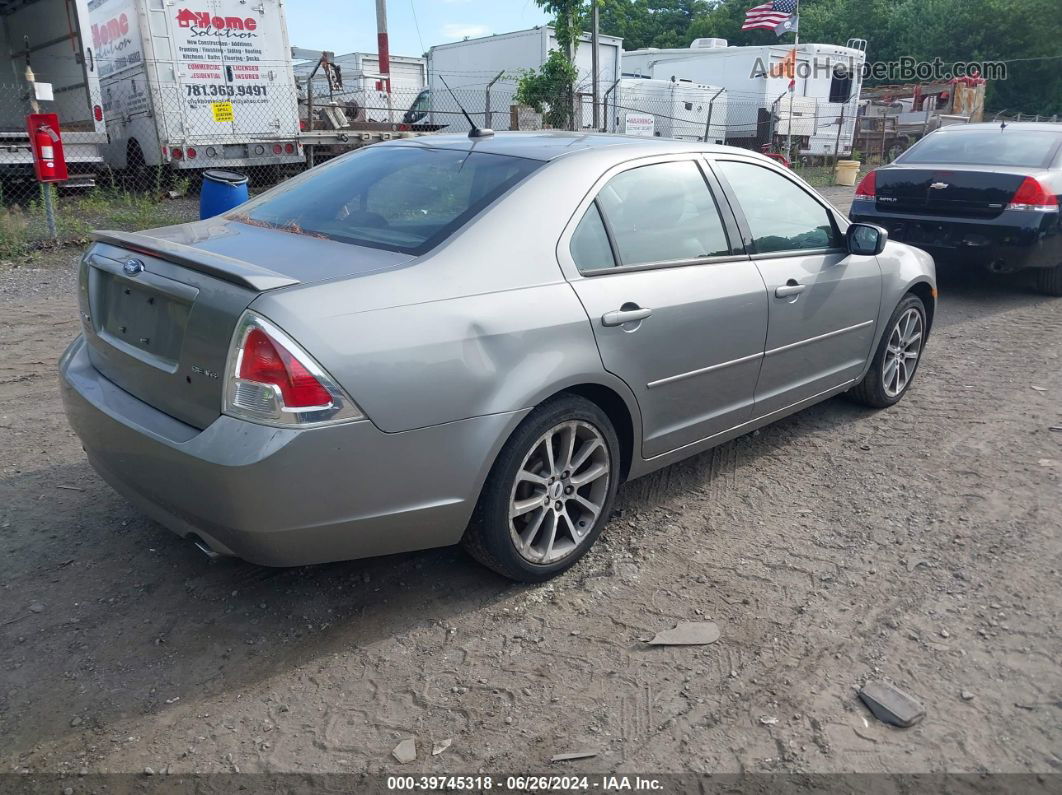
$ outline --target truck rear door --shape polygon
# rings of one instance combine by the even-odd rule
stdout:
[[[240,0],[194,0],[169,7],[171,33],[176,61],[175,67],[186,136],[191,141],[217,141],[219,137],[230,137],[239,141],[291,139],[298,134],[297,100],[281,0],[262,0],[252,5]]]
[[[32,64],[36,82],[51,84],[53,99],[39,102],[41,111],[58,113],[64,133],[96,133],[90,138],[81,137],[81,141],[105,140],[106,131],[103,118],[98,71],[98,47],[91,36],[87,0],[37,0],[19,6],[5,17],[3,26],[12,60],[12,68],[21,80],[27,56]]]

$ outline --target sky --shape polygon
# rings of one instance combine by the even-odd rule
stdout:
[[[387,0],[387,12],[391,55],[419,56],[433,45],[492,34],[524,29],[547,22],[547,15],[531,0]],[[330,50],[338,54],[376,51],[376,31],[375,0],[289,0],[284,5],[291,45],[311,49]]]

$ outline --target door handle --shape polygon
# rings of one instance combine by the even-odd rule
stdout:
[[[775,293],[776,297],[781,298],[786,298],[796,296],[802,293],[807,289],[807,285],[800,284],[795,279],[789,279],[786,284],[776,288]]]
[[[651,316],[653,311],[648,308],[641,308],[634,304],[625,304],[623,309],[608,312],[603,315],[601,319],[602,325],[609,327],[621,326],[627,323],[639,322]]]

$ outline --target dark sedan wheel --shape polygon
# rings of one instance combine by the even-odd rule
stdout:
[[[875,408],[885,408],[898,402],[910,387],[921,359],[926,337],[926,313],[924,304],[917,295],[909,294],[898,305],[889,321],[870,368],[863,381],[850,391],[850,396],[859,402]]]
[[[1038,269],[1036,273],[1036,287],[1039,292],[1046,295],[1058,297],[1062,297],[1062,264],[1051,268]]]
[[[573,566],[593,544],[607,520],[618,484],[620,447],[614,430],[605,412],[589,401],[575,395],[565,395],[536,408],[519,426],[501,452],[491,472],[463,542],[467,550],[482,564],[511,579],[528,582],[542,582]]]

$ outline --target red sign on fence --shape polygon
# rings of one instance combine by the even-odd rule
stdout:
[[[58,116],[53,113],[28,114],[26,121],[34,162],[35,175],[39,182],[63,182],[69,177],[63,150]]]

